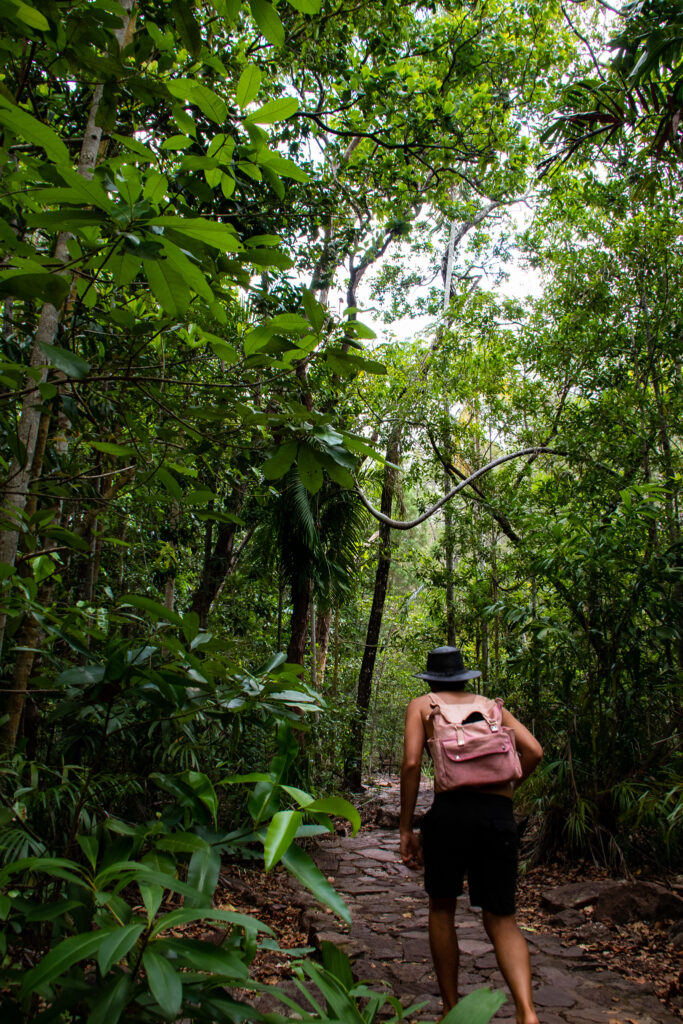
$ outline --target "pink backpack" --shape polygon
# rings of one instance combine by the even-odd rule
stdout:
[[[463,786],[483,786],[501,784],[521,777],[522,772],[513,731],[502,725],[502,698],[492,700],[476,695],[471,702],[452,704],[445,701],[434,692],[429,695],[432,709],[429,716],[434,725],[434,736],[428,742],[435,769],[436,790],[454,789]],[[474,712],[479,712],[483,718],[464,724],[464,720]]]

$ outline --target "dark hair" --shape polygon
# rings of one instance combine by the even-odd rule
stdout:
[[[430,679],[430,688],[432,692],[447,692],[451,691],[456,692],[460,692],[465,690],[467,680],[463,679],[463,680],[439,682]]]

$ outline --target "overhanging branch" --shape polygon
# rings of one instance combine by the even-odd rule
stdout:
[[[356,482],[356,490],[363,505],[376,519],[393,529],[402,530],[408,530],[417,526],[429,518],[460,491],[496,467],[514,459],[530,455],[549,454],[558,454],[555,450],[546,447],[538,446],[524,449],[498,457],[476,471],[459,483],[427,510],[415,519],[407,521],[395,520],[387,516],[372,505]]]

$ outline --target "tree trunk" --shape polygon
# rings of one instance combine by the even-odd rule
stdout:
[[[312,600],[310,610],[311,646],[311,683],[314,688],[317,688],[317,653],[316,630],[316,603]]]
[[[29,378],[31,385],[23,400],[17,431],[20,457],[13,459],[3,497],[2,505],[10,522],[19,522],[26,509],[31,477],[39,474],[34,471],[34,458],[42,413],[43,400],[36,382]],[[45,302],[42,307],[31,353],[30,367],[41,369],[40,384],[46,380],[48,359],[43,347],[54,344],[59,326],[59,310],[51,303]],[[103,84],[97,84],[93,92],[87,125],[79,157],[77,172],[86,177],[90,177],[96,162],[103,130],[96,123],[103,92]],[[0,561],[14,566],[17,554],[19,531],[11,529],[0,531]],[[133,20],[129,12],[122,18],[122,27],[114,33],[122,49],[127,44],[132,33]],[[66,232],[61,232],[57,237],[54,256],[56,261],[64,263],[68,260],[68,242],[71,236]],[[0,619],[0,655],[2,650],[6,620],[4,614]],[[134,0],[122,0],[122,5],[127,12],[132,9]]]
[[[391,528],[384,523],[379,524],[379,548],[372,605],[367,629],[366,640],[358,681],[356,711],[352,725],[349,750],[345,764],[345,785],[353,791],[359,791],[361,787],[363,740],[372,689],[372,681],[382,623],[384,607],[387,593],[391,563]],[[393,498],[397,481],[397,471],[387,464],[385,470],[380,509],[384,515],[391,516]],[[396,424],[392,430],[387,449],[387,463],[398,463],[401,428]]]
[[[211,546],[212,537],[207,524],[207,530],[203,568],[199,582],[190,602],[191,610],[198,614],[201,628],[206,629],[212,604],[233,568],[235,560],[235,537],[238,526],[234,523],[220,523],[213,550]],[[239,513],[246,491],[246,484],[241,484],[233,490],[230,501],[230,510],[235,514]],[[253,531],[249,531],[248,539]],[[240,551],[244,545],[240,545]]]
[[[319,689],[322,689],[324,681],[331,629],[332,615],[332,608],[318,613],[316,623],[317,657],[316,672],[317,670],[317,684]]]
[[[453,573],[454,563],[454,541],[452,519],[452,510],[449,503],[444,508],[444,537],[446,584],[445,590],[446,608],[447,643],[451,647],[456,647],[455,622],[455,593]],[[448,494],[451,488],[451,482],[449,474],[444,472],[444,494]]]
[[[309,614],[312,598],[312,583],[309,579],[305,584],[292,589],[293,608],[290,625],[290,640],[287,653],[287,661],[294,664],[304,665],[305,652],[308,636]]]

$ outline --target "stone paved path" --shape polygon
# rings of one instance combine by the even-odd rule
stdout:
[[[405,1004],[425,1000],[427,1005],[414,1019],[434,1021],[440,1010],[436,980],[432,969],[427,936],[427,905],[421,875],[403,866],[398,857],[398,832],[394,829],[376,828],[353,837],[322,838],[314,855],[321,870],[345,897],[353,917],[350,928],[312,902],[303,916],[313,942],[332,941],[351,955],[356,978],[385,980]],[[579,946],[565,948],[555,936],[525,932],[532,954],[535,1000],[541,1024],[681,1024],[657,999],[652,984],[640,985],[590,964]],[[459,900],[456,921],[461,952],[461,992],[484,986],[506,989],[478,912],[470,909],[466,895]],[[510,996],[494,1020],[515,1020]],[[430,794],[421,792],[420,805],[428,804]],[[387,792],[385,800],[395,801],[395,793]]]

